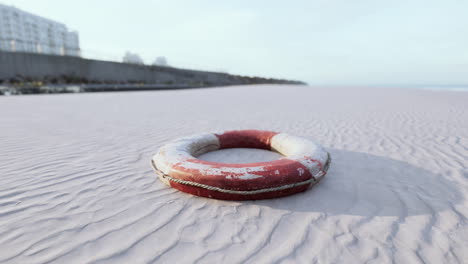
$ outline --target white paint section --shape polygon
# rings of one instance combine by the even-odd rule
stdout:
[[[228,167],[221,167],[223,168],[216,167],[206,164],[196,163],[187,161],[180,165],[180,166],[187,169],[196,169],[202,172],[207,175],[222,175],[230,172],[232,178],[247,179],[255,179],[261,177],[263,177],[253,173],[258,173],[266,171],[264,166],[253,167],[236,168]]]
[[[263,176],[251,174],[243,174],[245,175],[237,176],[237,178],[245,180],[255,179],[258,178],[262,178]]]
[[[158,176],[159,179],[165,184],[169,186],[171,186],[170,184],[170,180],[164,177],[164,175],[158,172],[156,172]]]
[[[297,168],[298,173],[299,171],[299,176],[302,176],[305,172],[306,171],[302,168]]]
[[[303,158],[297,158],[296,161],[300,163],[308,169],[309,171],[317,180],[325,174],[322,171],[321,165],[317,162],[315,162],[309,159]],[[325,163],[321,163],[323,167],[323,165]]]
[[[153,160],[158,168],[160,170],[165,174],[169,174],[171,169],[175,164],[179,163],[190,164],[194,164],[186,162],[189,159],[193,159],[197,156],[207,152],[219,149],[220,145],[218,138],[214,134],[208,133],[210,134],[201,134],[182,138],[178,139],[173,142],[163,146],[153,158]]]
[[[271,142],[271,149],[280,153],[288,158],[299,162],[307,168],[315,178],[320,177],[324,175],[321,171],[321,167],[326,163],[328,158],[327,153],[321,146],[306,138],[290,135],[285,133],[281,133],[272,137]]]
[[[271,148],[276,151],[289,158],[293,157],[304,156],[308,156],[323,163],[327,160],[327,153],[321,146],[306,138],[302,137],[295,136],[284,133],[280,133],[272,137],[271,142]]]

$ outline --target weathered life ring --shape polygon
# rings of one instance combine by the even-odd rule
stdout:
[[[152,159],[153,168],[163,182],[172,187],[191,194],[206,197],[225,200],[253,200],[280,197],[304,191],[312,184],[316,183],[327,173],[331,159],[329,154],[322,147],[307,139],[282,133],[254,130],[242,130],[238,131],[230,131],[219,134],[203,134],[180,139],[161,147],[158,153]],[[274,161],[242,164],[236,164],[212,162],[200,160],[195,157],[207,152],[227,148],[256,148],[276,151],[286,157]]]

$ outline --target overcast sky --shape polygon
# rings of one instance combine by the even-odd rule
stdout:
[[[103,58],[121,59],[126,50],[140,54],[147,63],[151,63],[156,56],[166,56],[170,65],[178,67],[225,71],[235,74],[255,75],[303,80],[311,84],[342,85],[457,84],[468,84],[468,0],[391,0],[303,0],[276,1],[250,0],[222,1],[218,0],[80,0],[0,0],[2,4],[12,5],[30,12],[65,23],[70,28],[79,31],[81,48],[85,54]]]

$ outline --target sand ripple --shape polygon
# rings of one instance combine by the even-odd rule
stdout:
[[[294,86],[249,86],[187,91],[176,91],[10,97],[0,97],[0,150],[0,263],[246,263],[466,263],[468,256],[468,93],[389,89],[341,88],[324,89]],[[282,199],[244,202],[227,202],[195,197],[168,188],[157,180],[149,165],[150,158],[162,144],[173,138],[200,132],[243,128],[275,130],[309,137],[320,142],[331,152],[334,162],[327,177],[318,185],[307,192]],[[243,150],[231,150],[213,158],[229,161],[271,158]]]

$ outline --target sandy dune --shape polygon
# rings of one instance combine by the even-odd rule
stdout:
[[[244,263],[468,263],[468,93],[418,90],[353,88],[317,88],[297,86],[246,86],[214,89],[176,91],[0,97],[0,263]],[[150,159],[161,145],[175,138],[196,133],[249,128],[273,130],[309,137],[321,143],[332,154],[333,163],[326,178],[307,192],[282,199],[242,202],[217,201],[191,196],[169,188],[158,181],[150,166]],[[233,162],[269,160],[279,157],[273,153],[241,149],[205,154],[202,159]]]

